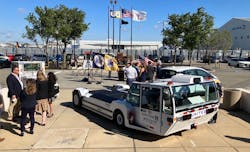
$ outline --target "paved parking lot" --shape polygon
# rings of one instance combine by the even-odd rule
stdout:
[[[120,151],[118,152],[153,151],[189,152],[197,151],[212,152],[216,151],[235,152],[246,152],[250,151],[250,115],[246,113],[238,111],[231,111],[219,110],[218,123],[210,125],[206,124],[200,126],[196,129],[186,131],[165,137],[161,137],[146,133],[126,128],[118,128],[113,122],[98,115],[82,108],[74,108],[72,104],[72,89],[78,87],[84,87],[92,89],[107,87],[117,83],[124,83],[116,80],[117,73],[112,73],[112,80],[106,79],[107,73],[103,73],[103,84],[90,84],[80,81],[83,77],[69,70],[56,71],[61,87],[60,95],[55,104],[55,116],[48,119],[45,127],[36,124],[33,136],[27,133],[22,137],[19,136],[19,124],[13,123],[4,119],[3,124],[4,126],[0,133],[1,137],[6,137],[5,141],[0,143],[0,151],[25,151],[54,151],[91,152]],[[225,87],[238,87],[242,86],[246,88],[250,87],[249,81],[250,71],[226,67],[220,68],[213,68],[216,75],[218,75]],[[5,80],[10,69],[1,69],[0,72],[1,85],[6,85]],[[41,116],[37,115],[35,121],[40,122]],[[96,80],[100,80],[99,76]]]

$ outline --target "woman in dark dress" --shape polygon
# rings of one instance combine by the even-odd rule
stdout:
[[[19,135],[23,136],[24,135],[25,127],[25,123],[27,115],[28,114],[29,114],[30,122],[30,133],[33,134],[34,125],[35,121],[34,117],[35,109],[36,103],[37,105],[36,98],[36,81],[33,79],[27,79],[26,84],[26,88],[22,91],[20,96],[21,106],[21,125],[20,123],[21,129],[21,134]]]
[[[141,64],[139,75],[139,81],[141,82],[145,82],[146,80],[146,69],[145,64]]]
[[[56,97],[55,97],[58,92],[59,94],[59,89],[57,85],[56,87],[56,82],[57,80],[56,76],[53,72],[49,72],[47,77],[48,79],[48,94],[49,100],[48,98],[49,104],[49,116],[47,117],[51,117],[55,114],[54,113],[52,102],[54,102]]]

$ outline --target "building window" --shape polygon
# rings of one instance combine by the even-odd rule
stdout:
[[[234,38],[237,40],[237,37]]]
[[[241,39],[243,39],[243,36],[241,36]]]
[[[249,39],[250,38],[248,34],[247,39]]]

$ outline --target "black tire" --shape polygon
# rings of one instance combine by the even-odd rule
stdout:
[[[80,95],[78,91],[74,91],[73,94],[73,99],[72,100],[74,107],[81,107],[82,104]]]
[[[117,125],[117,126],[122,127],[124,127],[124,117],[121,111],[116,111],[114,115],[114,120]]]

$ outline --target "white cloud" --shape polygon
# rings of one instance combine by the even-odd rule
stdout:
[[[27,12],[25,8],[19,8],[17,9],[18,13],[23,14],[25,14]]]

